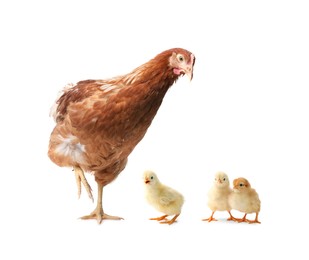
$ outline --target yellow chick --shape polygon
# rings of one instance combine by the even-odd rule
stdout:
[[[168,224],[170,225],[174,223],[181,212],[182,207],[184,203],[184,198],[182,194],[175,190],[161,183],[155,173],[151,171],[144,171],[144,179],[146,195],[146,199],[150,205],[151,205],[157,210],[165,214],[161,217],[155,218],[150,218],[150,220],[154,220],[161,221],[160,224]],[[173,219],[167,219],[167,217],[174,215]]]
[[[262,222],[258,221],[258,216],[260,211],[260,207],[261,203],[257,192],[252,188],[248,180],[244,178],[238,178],[233,181],[233,190],[230,196],[229,197],[229,203],[232,209],[234,209],[245,213],[244,217],[241,219],[235,219],[239,222],[257,223],[261,223]],[[251,214],[249,213],[256,213],[256,216],[254,220],[249,220],[246,218],[247,214]]]
[[[235,220],[235,219],[230,212],[231,208],[228,202],[229,195],[231,194],[232,190],[230,187],[229,179],[227,175],[223,172],[217,172],[215,176],[214,183],[211,189],[209,190],[208,195],[208,206],[212,211],[211,217],[204,219],[201,220],[210,222],[213,221],[217,221],[213,216],[216,211],[228,211],[230,218],[227,219],[230,220]]]

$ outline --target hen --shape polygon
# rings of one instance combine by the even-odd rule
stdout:
[[[91,199],[93,199],[91,189],[83,173],[93,171],[98,188],[97,206],[91,214],[80,218],[85,219],[96,219],[99,224],[104,219],[114,219],[118,220],[123,218],[106,214],[103,209],[102,202],[103,188],[117,177],[124,169],[127,163],[128,157],[135,147],[142,139],[156,114],[168,89],[175,83],[180,76],[185,74],[192,80],[195,57],[191,52],[180,48],[174,48],[161,53],[146,63],[138,67],[128,74],[105,80],[89,80],[81,81],[64,89],[62,94],[53,107],[52,112],[56,125],[50,136],[48,155],[51,160],[60,167],[73,167],[78,187],[78,196],[80,196],[82,183]]]

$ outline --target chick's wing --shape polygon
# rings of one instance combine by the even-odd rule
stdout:
[[[160,203],[162,203],[162,205],[168,205],[175,201],[177,199],[176,192],[167,187],[166,187],[161,194],[160,199]]]

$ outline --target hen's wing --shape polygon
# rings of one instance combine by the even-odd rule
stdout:
[[[86,81],[81,81],[76,84],[77,85],[70,84],[66,86],[63,90],[61,94],[62,94],[56,102],[54,110],[54,117],[56,122],[58,122],[63,121],[68,111],[68,107],[72,104],[79,102],[87,98],[92,95],[98,89],[98,85],[96,81],[94,80],[84,80]]]
[[[75,86],[65,91],[63,95],[57,100],[56,118],[56,122],[65,120],[75,129],[80,132],[81,130],[85,132],[101,131],[107,134],[112,131],[113,122],[117,119],[122,112],[121,110],[122,106],[119,96],[116,95],[123,86],[122,86],[121,82],[110,81],[98,80],[87,80],[78,82]]]

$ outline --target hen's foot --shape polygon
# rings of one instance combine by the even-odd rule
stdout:
[[[89,215],[87,215],[80,218],[81,219],[85,220],[92,219],[96,219],[99,225],[100,224],[101,224],[103,219],[116,220],[123,220],[123,218],[116,216],[112,216],[105,213],[104,213],[102,209],[96,209]]]
[[[163,215],[163,216],[155,218],[150,218],[150,220],[157,220],[158,221],[165,220],[168,215]]]
[[[83,171],[80,167],[76,166],[74,168],[75,178],[76,176],[76,181],[78,189],[78,198],[80,198],[81,192],[81,185],[82,183],[87,192],[89,197],[92,201],[92,202],[94,201],[92,193],[92,190],[89,184],[86,179]]]

